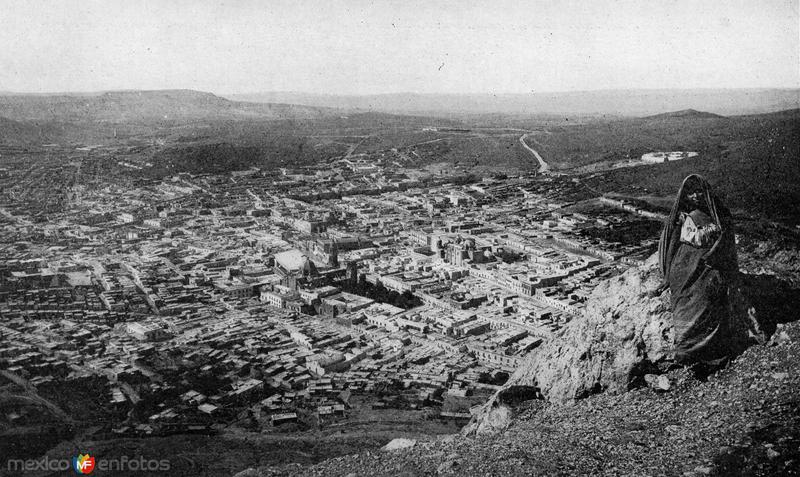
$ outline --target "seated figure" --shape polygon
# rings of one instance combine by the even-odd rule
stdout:
[[[729,290],[736,279],[738,268],[732,220],[730,213],[713,193],[707,181],[699,175],[690,175],[684,180],[661,235],[659,246],[659,262],[666,284],[670,288],[675,336],[675,360],[680,363],[703,363],[710,366],[724,364],[734,351],[733,343],[735,331]]]

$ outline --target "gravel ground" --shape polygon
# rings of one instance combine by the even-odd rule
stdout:
[[[528,401],[521,406],[512,426],[501,435],[470,438],[454,435],[419,441],[412,447],[393,451],[372,451],[331,459],[309,467],[293,464],[247,470],[239,476],[308,475],[334,476],[499,475],[664,475],[689,476],[712,475],[800,475],[800,321],[779,326],[768,344],[752,347],[725,369],[701,382],[687,369],[675,369],[666,374],[671,383],[669,391],[658,391],[645,387],[619,395],[600,394],[565,406],[550,405],[540,401]]]

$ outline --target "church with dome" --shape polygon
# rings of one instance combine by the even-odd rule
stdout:
[[[275,260],[274,267],[275,271],[281,278],[281,284],[292,289],[297,289],[300,284],[312,284],[321,278],[316,266],[313,261],[309,259],[307,255],[298,250],[294,249],[275,254],[274,259]]]

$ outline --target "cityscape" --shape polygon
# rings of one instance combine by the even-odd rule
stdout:
[[[29,386],[70,408],[74,390],[90,379],[92,412],[105,418],[97,432],[112,435],[145,435],[184,432],[216,432],[229,426],[249,426],[272,432],[338,424],[367,410],[402,409],[463,425],[471,410],[501,386],[526,355],[583,313],[585,299],[597,283],[640,263],[655,250],[661,215],[620,199],[604,197],[583,199],[587,186],[564,176],[532,173],[478,178],[461,170],[431,172],[406,168],[385,153],[353,155],[314,166],[266,171],[256,168],[224,174],[181,174],[124,185],[113,184],[95,171],[120,151],[99,147],[68,150],[70,170],[56,174],[75,182],[71,188],[53,187],[54,168],[63,168],[61,161],[3,170],[3,188],[9,191],[2,206],[2,318],[4,375],[12,374]],[[610,229],[640,232],[615,240],[600,232]],[[117,169],[149,167],[129,159],[115,163]],[[33,203],[48,213],[36,215]]]
[[[0,476],[350,477],[395,476],[800,476],[800,119],[800,15],[796,0],[743,1],[398,1],[18,0],[0,13],[0,446]]]

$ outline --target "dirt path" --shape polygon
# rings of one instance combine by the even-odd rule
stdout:
[[[539,164],[539,168],[538,172],[543,173],[549,172],[550,167],[543,159],[538,152],[529,146],[525,141],[526,137],[531,133],[524,133],[519,139],[522,146],[527,150],[535,157]]]

